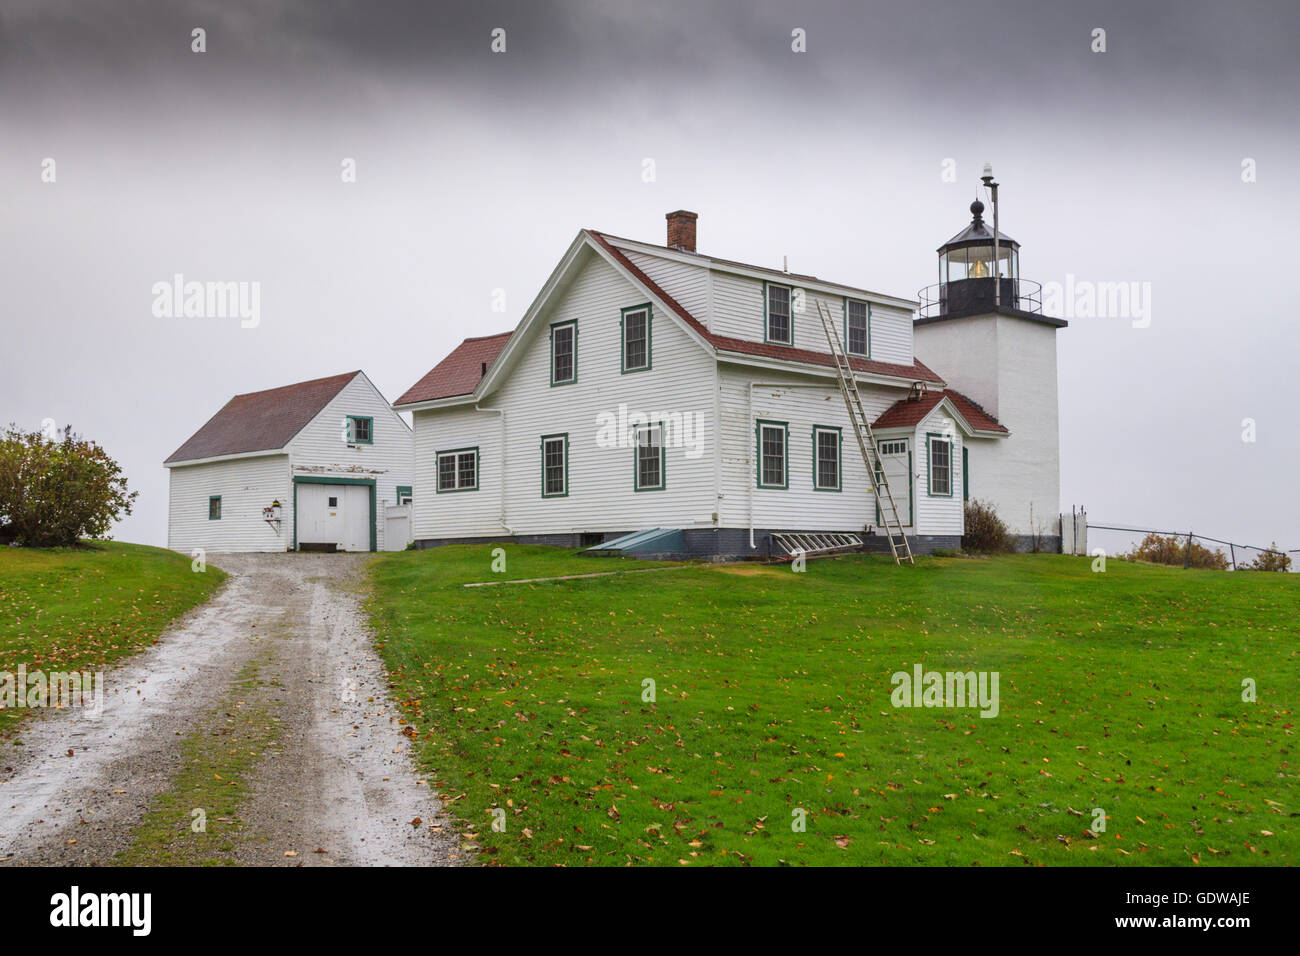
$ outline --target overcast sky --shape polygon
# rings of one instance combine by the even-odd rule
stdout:
[[[1059,336],[1062,505],[1085,504],[1093,520],[1195,530],[1232,540],[1300,547],[1300,520],[1294,492],[1300,449],[1292,399],[1300,335],[1293,231],[1299,209],[1300,8],[1294,3],[701,2],[442,3],[326,0],[0,1],[0,319],[0,418],[34,429],[51,417],[100,442],[124,467],[141,500],[117,537],[165,545],[168,482],[161,462],[233,395],[362,367],[392,400],[464,338],[512,328],[581,226],[662,243],[666,210],[697,210],[701,252],[795,270],[908,298],[935,278],[935,248],[967,223],[983,161],[992,161],[1002,186],[1002,229],[1022,244],[1022,274],[1042,282],[1149,282],[1150,320],[1075,317]],[[237,318],[155,318],[152,286],[179,273],[190,279],[260,282],[260,324],[244,329]],[[191,52],[193,28],[206,29],[206,53]],[[807,53],[791,52],[793,29],[806,30]],[[506,30],[506,53],[491,52],[493,29]],[[1244,418],[1256,420],[1257,441],[1242,442]],[[496,288],[506,290],[506,312],[491,310]],[[356,161],[356,183],[340,177],[347,158]],[[1095,28],[1105,29],[1105,53],[1093,52]],[[1254,160],[1256,182],[1243,182],[1243,161]]]

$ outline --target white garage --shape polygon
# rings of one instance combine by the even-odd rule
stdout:
[[[412,496],[413,448],[411,429],[361,371],[235,396],[164,463],[170,473],[168,547],[180,551],[232,552],[302,550],[374,551],[403,549],[409,541],[409,523],[389,519],[407,513]]]

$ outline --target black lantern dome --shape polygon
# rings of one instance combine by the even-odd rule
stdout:
[[[921,290],[921,318],[952,317],[998,311],[1041,312],[1037,283],[1022,282],[1020,274],[1019,243],[999,230],[995,238],[994,226],[983,219],[984,203],[977,199],[969,206],[973,219],[964,229],[938,248],[938,284]]]

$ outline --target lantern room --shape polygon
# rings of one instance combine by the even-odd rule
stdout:
[[[938,283],[920,291],[920,318],[953,317],[991,312],[1016,312],[1041,313],[1040,285],[1023,280],[1020,272],[1019,243],[1000,231],[995,221],[991,224],[984,220],[984,203],[977,199],[969,206],[973,219],[964,229],[938,248]],[[996,190],[990,171],[985,179]]]

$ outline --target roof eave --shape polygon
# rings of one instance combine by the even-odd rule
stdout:
[[[162,463],[165,468],[199,465],[256,457],[265,457],[289,454],[288,444],[278,448],[241,452],[203,458],[173,460],[169,458]]]
[[[734,364],[741,364],[770,369],[796,372],[834,379],[838,376],[833,366],[829,366],[770,356],[760,356],[749,353],[717,349],[717,361],[724,361]],[[893,376],[854,369],[855,379],[871,384],[880,384],[894,387],[909,388],[914,382],[922,381],[929,387],[938,389],[946,388],[946,383],[922,379],[912,376]]]
[[[471,404],[476,401],[474,392],[470,392],[452,396],[445,396],[433,399],[396,404],[392,406],[396,411],[418,411],[449,407],[466,404]]]

